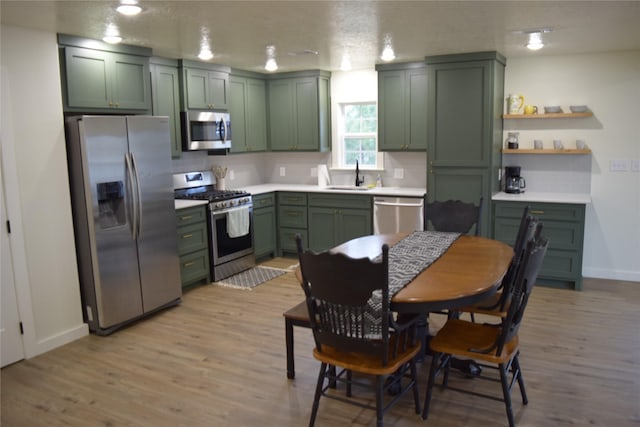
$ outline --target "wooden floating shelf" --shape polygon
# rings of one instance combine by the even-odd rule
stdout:
[[[505,119],[541,119],[564,118],[571,118],[592,117],[594,112],[588,111],[587,112],[575,113],[558,113],[536,114],[532,114],[528,115],[522,114],[504,114],[502,117]]]
[[[591,154],[591,150],[587,148],[585,149],[504,149],[501,151],[505,154]]]

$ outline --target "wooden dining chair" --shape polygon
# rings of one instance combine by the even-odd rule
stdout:
[[[524,405],[528,403],[524,381],[519,361],[520,354],[518,333],[526,306],[548,247],[548,239],[538,235],[527,242],[523,259],[517,271],[513,294],[506,319],[498,325],[476,323],[459,319],[448,319],[445,324],[430,342],[432,358],[422,418],[428,419],[435,379],[443,371],[443,388],[504,401],[510,427],[515,426],[511,397],[511,389],[517,381]],[[480,366],[498,370],[502,391],[502,400],[492,395],[462,388],[448,387],[450,364],[454,356],[469,358],[478,362]],[[495,375],[489,376],[485,373],[476,378],[498,381]]]
[[[517,271],[519,266],[522,261],[526,247],[526,243],[537,234],[541,233],[543,225],[538,218],[529,214],[529,206],[524,208],[515,241],[513,247],[514,255],[507,271],[496,293],[475,304],[456,309],[460,313],[469,313],[473,322],[475,319],[475,314],[482,314],[499,317],[504,319],[507,314],[508,308],[513,292]]]
[[[475,235],[479,237],[481,229],[481,219],[483,200],[481,195],[478,206],[472,203],[466,203],[458,200],[435,201],[430,203],[426,203],[424,211],[424,230],[432,230],[446,232],[468,233],[475,226]],[[442,310],[431,313],[447,315],[449,317],[458,315],[458,313],[447,310]]]
[[[458,200],[435,201],[430,203],[426,203],[424,211],[424,230],[433,230],[437,231],[467,233],[475,226],[475,235],[479,237],[481,229],[481,217],[482,213],[483,197],[480,197],[479,206],[472,203],[466,203]]]
[[[375,404],[377,426],[383,426],[383,414],[405,394],[412,389],[416,413],[420,413],[419,393],[417,380],[416,357],[420,349],[420,344],[416,337],[416,327],[418,316],[403,317],[401,321],[394,317],[389,307],[390,301],[388,277],[388,245],[382,245],[382,260],[376,263],[368,258],[354,259],[342,254],[335,254],[328,252],[317,253],[303,250],[301,238],[297,235],[296,242],[302,276],[302,283],[315,342],[314,358],[321,362],[309,425],[314,425],[322,396],[373,409],[373,407],[352,398],[352,385],[371,387],[371,382],[353,378],[355,373],[374,376]],[[336,384],[346,384],[346,396],[331,387]],[[394,391],[394,397],[384,398],[389,390]],[[337,368],[332,372],[330,366]]]

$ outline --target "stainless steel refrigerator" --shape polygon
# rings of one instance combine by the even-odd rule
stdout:
[[[77,258],[85,320],[93,332],[104,335],[156,311],[180,303],[181,290],[172,176],[169,129],[167,117],[141,116],[79,116],[66,119],[66,136]]]

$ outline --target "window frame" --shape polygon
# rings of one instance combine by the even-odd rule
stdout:
[[[368,138],[373,137],[375,141],[375,146],[376,160],[374,166],[360,164],[359,167],[362,170],[383,170],[383,166],[382,162],[383,158],[382,154],[379,150],[378,139],[378,105],[377,100],[364,100],[360,101],[343,101],[337,103],[339,114],[337,115],[338,123],[337,135],[338,137],[338,144],[334,144],[332,148],[334,162],[333,169],[346,169],[350,170],[355,166],[345,164],[345,139],[349,137],[364,137]],[[356,133],[346,132],[346,124],[345,113],[346,107],[353,105],[375,105],[376,113],[375,119],[376,123],[376,130],[373,132]]]

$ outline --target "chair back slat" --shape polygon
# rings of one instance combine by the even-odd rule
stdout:
[[[482,196],[478,206],[472,203],[466,203],[459,200],[435,201],[430,203],[426,203],[424,216],[424,230],[431,229],[436,231],[449,232],[469,233],[473,226],[476,225],[475,235],[480,235],[481,223],[481,217],[483,200]]]
[[[510,304],[507,316],[502,325],[502,332],[499,338],[497,351],[498,355],[502,350],[505,344],[516,336],[520,327],[528,300],[536,281],[547,250],[549,242],[547,238],[541,236],[542,224],[538,223],[534,231],[534,235],[527,243],[523,258],[517,272]]]
[[[526,215],[528,208],[525,209],[514,245],[514,255],[502,282],[502,291],[499,304],[500,311],[504,311],[512,299],[513,289],[519,267],[522,262],[526,248],[526,243],[533,238],[535,233],[540,233],[543,225],[538,218],[530,215]]]
[[[355,259],[339,253],[303,251],[301,240],[298,236],[296,240],[302,276],[302,286],[306,296],[310,319],[317,350],[321,352],[323,345],[359,352],[379,354],[386,364],[388,359],[389,321],[388,246],[382,245],[382,258],[380,262],[374,262],[367,258]]]

